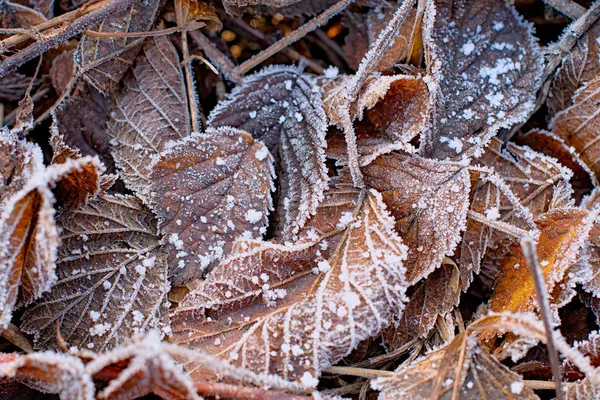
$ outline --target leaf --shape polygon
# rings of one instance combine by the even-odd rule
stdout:
[[[85,372],[83,363],[75,357],[49,352],[41,352],[26,355],[18,354],[0,354],[0,377],[9,381],[16,381],[43,392],[60,394],[61,400],[94,400],[94,385],[89,375]]]
[[[438,85],[432,130],[422,147],[423,154],[429,157],[444,158],[458,158],[464,153],[478,150],[501,128],[507,128],[525,120],[533,110],[535,95],[540,86],[543,61],[540,51],[532,36],[531,28],[515,11],[513,7],[501,1],[469,2],[465,0],[436,0],[427,6],[424,38],[426,57],[430,61],[429,68]]]
[[[379,155],[388,153],[394,150],[404,150],[408,152],[415,152],[409,142],[426,129],[429,123],[430,114],[433,106],[427,85],[422,78],[400,75],[380,77],[368,80],[360,94],[353,113],[358,113],[361,121],[355,122],[356,140],[360,158],[360,164],[364,166],[368,164]],[[329,157],[336,158],[340,164],[347,164],[348,160],[345,138],[338,131],[329,134],[327,153]],[[336,113],[340,96],[339,90],[343,89],[343,84],[335,87],[324,95],[325,107],[330,118],[330,123],[339,123]]]
[[[597,212],[588,213],[585,209],[573,208],[569,209],[559,209],[550,211],[535,221],[540,233],[538,244],[538,256],[548,292],[551,293],[555,285],[561,281],[569,269],[577,259],[581,248],[586,240],[590,231],[592,223],[597,216]],[[502,260],[499,268],[500,274],[491,299],[488,306],[490,310],[497,312],[509,311],[518,312],[535,311],[536,303],[533,278],[528,268],[519,244],[514,244],[507,258]]]
[[[290,246],[260,241],[241,241],[236,243],[234,252],[215,269],[180,305],[173,314],[174,341],[209,353],[240,366],[259,372],[276,374],[288,380],[298,380],[307,387],[314,387],[321,372],[347,355],[363,340],[375,335],[402,312],[406,285],[403,264],[407,252],[402,240],[393,230],[393,220],[377,192],[372,190],[360,197],[354,213],[346,212],[328,236]],[[345,192],[333,189],[343,197],[333,196],[317,214],[312,218],[319,220],[336,208],[336,204],[345,209],[352,204],[342,200]],[[194,376],[201,376],[202,370],[193,372]]]
[[[49,74],[51,79],[52,84],[57,94],[62,94],[69,86],[76,73],[75,66],[73,58],[74,50],[65,50],[53,59]]]
[[[267,149],[262,143],[255,141],[245,132],[231,128],[208,129],[206,134],[194,134],[161,153],[152,167],[149,186],[150,202],[160,221],[159,227],[175,250],[177,260],[170,265],[175,285],[202,277],[209,266],[213,266],[223,257],[227,255],[232,241],[240,236],[250,239],[262,236],[266,230],[268,214],[272,207],[271,191],[273,187],[272,159]]]
[[[452,342],[440,349],[431,352],[400,370],[397,375],[389,378],[379,378],[371,384],[380,391],[379,400],[398,399],[415,400],[435,398],[442,400],[459,398],[464,399],[488,399],[492,400],[509,399],[538,399],[531,389],[525,387],[520,376],[512,372],[506,367],[498,362],[487,350],[478,345],[476,339],[462,334]]]
[[[35,335],[35,348],[57,347],[56,336],[57,322],[63,339],[72,346],[100,351],[112,348],[134,334],[152,328],[162,328],[168,333],[168,306],[166,296],[170,287],[167,280],[166,256],[160,251],[156,222],[151,213],[144,208],[138,199],[130,196],[100,196],[86,205],[63,213],[56,218],[61,231],[62,244],[59,250],[57,264],[58,279],[50,291],[26,310],[23,316],[22,330]]]
[[[90,85],[84,82],[78,85],[71,96],[54,111],[58,129],[66,145],[79,150],[84,155],[98,156],[107,167],[110,172],[114,171],[114,162],[110,150],[109,138],[106,132],[111,107],[110,100]]]
[[[496,221],[508,224],[515,228],[530,230],[535,227],[533,218],[540,216],[553,207],[558,193],[570,191],[569,179],[572,173],[555,160],[526,146],[518,146],[510,142],[504,144],[494,137],[476,162],[477,166],[490,168],[497,176],[477,180],[472,186],[470,211],[486,218],[488,223],[472,218],[468,219],[461,246],[459,262],[461,273],[461,284],[464,292],[470,286],[473,274],[478,274],[483,263],[485,268],[495,271],[497,267],[488,265],[507,257],[512,250],[509,246],[516,250],[516,238],[491,227]],[[501,188],[506,186],[507,192]]]
[[[464,229],[469,201],[470,178],[467,170],[462,164],[427,159],[416,156],[409,157],[393,153],[378,158],[363,169],[366,184],[382,193],[383,199],[396,221],[395,228],[409,248],[406,264],[408,282],[412,285],[428,275],[440,266],[444,257],[452,255],[460,239],[460,232]]]
[[[184,78],[179,63],[179,59],[174,47],[166,37],[155,37],[147,41],[136,59],[134,68],[123,79],[125,87],[114,96],[114,112],[111,116],[108,132],[111,139],[112,151],[116,163],[121,170],[120,175],[130,189],[134,190],[143,199],[149,185],[150,159],[164,150],[169,142],[178,140],[189,136],[191,132]]]
[[[160,337],[154,331],[142,338],[136,337],[128,343],[98,357],[86,367],[91,375],[101,375],[104,369],[110,368],[114,365],[125,364],[126,366],[95,398],[100,399],[136,399],[153,393],[166,400],[193,399],[202,399],[197,394],[192,381],[189,377],[175,361],[160,341]]]
[[[577,91],[573,98],[573,105],[558,113],[551,122],[551,128],[554,134],[563,139],[566,145],[574,148],[583,162],[587,164],[592,171],[597,175],[600,171],[600,166],[598,163],[600,156],[600,148],[597,142],[597,125],[600,120],[596,114],[600,97],[597,92],[600,88],[600,79],[595,78]]]
[[[200,28],[206,24],[210,30],[219,31],[223,28],[222,24],[213,7],[204,1],[194,0],[175,0],[176,25],[183,30],[192,30]]]
[[[52,18],[53,16],[54,0],[17,0],[14,2],[30,8],[40,13],[46,18]]]
[[[42,14],[30,8],[20,4],[11,2],[6,0],[2,0],[0,3],[0,28],[28,28],[42,23],[46,21],[46,17]]]
[[[391,326],[383,333],[385,343],[389,348],[396,349],[413,339],[426,337],[433,328],[439,316],[444,316],[450,312],[458,305],[461,293],[460,286],[460,274],[456,265],[445,263],[433,272],[425,279],[417,284],[398,323]]]
[[[225,0],[223,3],[227,11],[231,13],[237,14],[251,6],[261,12],[264,13],[274,14],[279,13],[287,17],[295,17],[303,15],[315,15],[336,3],[339,0]]]
[[[562,63],[555,72],[546,102],[548,109],[549,118],[553,116],[569,107],[573,104],[572,98],[578,88],[596,77],[600,64],[598,57],[599,53],[599,45],[596,40],[600,34],[600,24],[594,23],[589,29],[580,36],[571,49],[562,59]]]
[[[103,38],[83,35],[80,41],[74,58],[78,69],[84,72],[84,78],[99,91],[107,94],[111,93],[129,68],[142,46],[144,38],[128,37],[117,37]],[[161,4],[160,0],[148,0],[144,3],[134,2],[132,6],[122,12],[111,15],[99,24],[91,29],[98,32],[115,34],[133,32],[147,32],[152,28]],[[164,36],[162,40],[167,40]]]
[[[212,112],[208,124],[214,127],[230,126],[247,131],[255,138],[264,142],[276,159],[280,192],[277,220],[280,226],[276,227],[277,234],[286,240],[293,238],[316,210],[318,204],[322,199],[328,180],[324,149],[327,145],[325,139],[327,124],[320,92],[314,80],[294,67],[273,66],[265,69],[244,79],[241,85],[232,92],[229,100],[220,103]]]

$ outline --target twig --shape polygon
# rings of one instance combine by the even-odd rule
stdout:
[[[552,7],[561,13],[567,16],[572,19],[576,19],[581,17],[586,11],[584,7],[570,0],[543,0],[546,4]]]
[[[413,339],[396,349],[388,353],[371,358],[351,365],[352,367],[361,368],[373,367],[377,367],[391,360],[395,360],[413,348],[418,344],[418,339]]]
[[[558,353],[555,348],[553,335],[554,331],[550,318],[551,318],[549,301],[547,289],[542,277],[541,270],[538,259],[535,242],[530,237],[526,236],[520,242],[524,256],[527,262],[529,269],[534,281],[534,285],[540,312],[544,326],[547,339],[546,344],[554,378],[555,385],[556,399],[563,400],[563,394],[561,385],[562,381],[562,376]]]
[[[21,349],[26,353],[30,353],[34,352],[33,346],[29,340],[20,330],[16,325],[10,323],[2,332],[2,336],[11,343]]]
[[[525,380],[522,382],[526,385],[525,386],[533,390],[555,390],[557,384],[553,381],[531,380]],[[562,382],[562,385],[567,386],[572,385],[575,383],[573,382]]]
[[[111,15],[115,13],[121,12],[140,0],[114,0],[101,8],[93,11],[79,18],[72,23],[61,32],[32,44],[14,55],[7,58],[0,64],[0,79],[13,72],[20,66],[65,41],[80,33],[84,30],[102,21]]]
[[[278,52],[282,50],[303,37],[310,32],[316,29],[332,17],[343,10],[355,0],[340,0],[317,17],[311,20],[258,54],[233,69],[233,77],[238,79],[243,75]]]
[[[246,400],[246,399],[257,400],[304,400],[309,399],[312,397],[291,394],[280,391],[266,391],[261,388],[254,388],[215,382],[203,381],[195,381],[194,386],[199,394],[211,396],[218,398],[225,397],[223,398]]]
[[[235,66],[232,61],[221,52],[215,48],[209,39],[199,31],[195,30],[188,33],[197,46],[201,48],[206,56],[212,63],[216,65],[220,72],[224,74],[228,78],[236,82],[239,82],[239,78],[234,78],[233,73]]]
[[[396,375],[394,372],[385,370],[378,370],[361,368],[351,367],[338,366],[330,367],[323,371],[330,374],[344,375],[360,377],[365,378],[392,377]]]
[[[520,228],[514,226],[505,222],[500,221],[496,220],[492,220],[479,213],[472,210],[468,210],[468,217],[489,227],[497,230],[515,238],[520,239],[524,237],[529,237],[529,232]]]
[[[184,60],[189,60],[183,64],[186,83],[189,110],[193,132],[200,132],[198,124],[198,118],[200,114],[198,107],[198,101],[194,85],[194,78],[191,70],[191,66],[188,43],[187,34],[186,32],[181,32],[181,39],[182,51]]]

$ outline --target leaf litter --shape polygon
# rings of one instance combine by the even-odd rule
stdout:
[[[521,2],[456,0],[356,1],[149,1],[117,0],[93,2],[0,2],[0,292],[0,393],[52,393],[63,399],[137,399],[152,393],[165,399],[256,398],[505,399],[590,399],[600,396],[597,305],[600,294],[597,99],[599,3],[579,5],[572,0]]]

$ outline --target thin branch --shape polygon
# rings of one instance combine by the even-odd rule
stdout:
[[[394,372],[385,370],[378,370],[361,368],[351,367],[338,366],[330,367],[324,370],[324,372],[331,374],[354,376],[358,377],[367,378],[392,377],[396,375]]]
[[[555,390],[557,384],[553,381],[531,380],[525,380],[522,382],[526,385],[525,386],[533,390]],[[576,383],[572,382],[562,382],[562,385],[565,386],[573,385]]]
[[[184,60],[189,60],[183,64],[184,68],[188,101],[188,105],[192,126],[193,132],[200,132],[198,121],[200,113],[198,106],[198,101],[195,89],[194,78],[191,69],[188,41],[186,32],[181,32],[181,39],[182,51]]]
[[[246,73],[272,56],[300,39],[310,32],[316,29],[347,7],[347,6],[355,0],[341,0],[326,10],[317,17],[311,20],[280,40],[250,59],[241,64],[233,70],[233,77],[238,79]]]
[[[561,13],[567,16],[572,19],[576,19],[581,17],[587,11],[584,7],[570,0],[543,0],[546,4],[552,7]]]
[[[33,346],[29,340],[20,330],[16,325],[10,323],[2,332],[1,336],[22,350],[26,353],[30,353],[34,352]]]
[[[212,63],[216,65],[220,72],[224,74],[228,78],[239,83],[239,79],[234,78],[233,73],[235,66],[232,61],[216,48],[215,48],[210,40],[203,34],[200,31],[196,30],[188,32],[188,33],[197,46],[201,48],[206,56]]]
[[[39,41],[11,56],[5,59],[0,65],[0,79],[15,71],[18,67],[49,50],[70,39],[84,30],[99,23],[113,14],[123,11],[140,0],[114,0],[101,8],[93,11],[77,19],[62,31],[54,35]]]
[[[555,347],[553,335],[554,331],[551,321],[551,313],[547,289],[544,280],[543,280],[535,243],[530,237],[526,236],[520,242],[524,256],[527,262],[529,269],[534,281],[534,285],[540,312],[544,326],[547,339],[546,344],[554,378],[555,385],[556,399],[563,400],[563,394],[561,385],[562,381],[562,376],[558,353]]]
[[[199,394],[219,398],[238,399],[243,400],[247,399],[262,400],[304,400],[312,398],[307,396],[295,395],[279,391],[268,391],[261,388],[254,388],[215,382],[203,381],[195,381],[194,386]]]
[[[496,220],[492,220],[479,213],[472,210],[468,210],[468,217],[489,227],[504,233],[515,238],[520,239],[524,237],[530,237],[530,233],[527,231],[502,221]]]

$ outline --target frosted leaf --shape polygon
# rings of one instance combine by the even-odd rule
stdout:
[[[124,345],[113,350],[102,354],[86,366],[86,370],[92,375],[101,374],[104,368],[116,368],[113,366],[126,365],[116,378],[112,379],[97,395],[96,399],[137,399],[153,393],[167,400],[176,400],[185,399],[189,400],[202,399],[197,394],[191,379],[175,361],[166,348],[161,344],[159,333],[152,331],[144,337],[136,337]]]
[[[268,215],[272,205],[271,192],[273,185],[272,156],[264,156],[265,146],[243,131],[231,128],[209,129],[206,134],[194,134],[160,154],[153,165],[149,188],[150,202],[160,221],[159,228],[171,245],[175,247],[176,259],[170,262],[170,274],[174,275],[175,284],[191,281],[200,277],[227,255],[232,241],[239,236],[250,238],[261,237],[266,229]]]
[[[534,400],[538,398],[531,389],[524,387],[522,378],[497,361],[485,348],[479,347],[475,338],[465,337],[464,332],[452,342],[437,350],[431,352],[398,371],[396,376],[388,378],[379,378],[371,383],[374,388],[381,391],[378,400],[422,400],[434,398],[442,400],[447,400],[456,398],[477,400],[482,399],[496,400],[507,399],[523,399]]]
[[[410,284],[414,284],[440,266],[445,255],[452,255],[460,239],[460,232],[464,229],[469,201],[470,179],[468,171],[463,165],[451,162],[431,160],[415,156],[409,157],[393,153],[378,158],[363,169],[366,184],[382,193],[383,199],[396,221],[396,230],[409,248],[408,257],[406,262],[407,278]]]
[[[4,380],[21,382],[30,387],[45,393],[59,394],[61,400],[94,400],[94,385],[91,375],[86,372],[83,362],[74,356],[58,354],[51,352],[40,352],[25,355],[19,354],[0,354],[0,377]]]
[[[534,226],[533,218],[542,214],[550,209],[557,189],[563,187],[570,189],[569,181],[571,172],[553,159],[526,146],[519,146],[510,142],[505,145],[498,139],[493,138],[480,157],[474,160],[476,166],[490,168],[497,176],[477,180],[472,187],[470,211],[485,217],[491,209],[498,210],[499,215],[498,222],[509,224],[518,229],[529,230]],[[490,225],[470,217],[462,241],[459,263],[461,271],[461,285],[465,291],[472,281],[472,275],[479,273],[482,263],[485,270],[495,270],[496,260],[507,258],[509,250],[507,246],[516,243],[516,239],[497,229],[493,229]],[[515,207],[516,202],[521,207]],[[486,264],[493,264],[493,268]]]
[[[421,78],[401,75],[374,77],[368,79],[359,95],[359,99],[351,108],[352,115],[357,114],[359,121],[355,122],[356,141],[361,165],[366,165],[379,155],[388,153],[394,150],[414,151],[409,142],[423,131],[428,126],[432,105],[432,99],[425,81]],[[328,136],[328,156],[335,158],[342,164],[347,164],[348,160],[346,142],[342,134],[336,131]],[[344,85],[331,87],[326,85],[325,90],[330,89],[324,96],[325,105],[332,122],[337,121],[338,115],[335,108],[339,106],[338,102],[340,94],[337,90],[342,90]]]
[[[597,212],[591,212],[578,208],[560,209],[550,211],[536,220],[536,225],[540,232],[537,248],[541,271],[549,294],[564,279],[569,270],[577,260],[590,232],[592,223],[598,216]],[[515,242],[506,257],[497,261],[499,274],[492,296],[488,306],[491,311],[498,312],[510,311],[515,312],[531,312],[536,310],[537,304],[533,278],[530,272],[525,258],[519,244]],[[489,339],[489,334],[484,336]]]
[[[262,14],[267,13],[273,15],[279,13],[287,17],[295,17],[303,15],[315,15],[336,3],[339,0],[224,0],[223,3],[229,12],[238,13],[250,7]]]
[[[124,86],[114,97],[114,111],[111,115],[108,132],[111,139],[112,151],[116,164],[121,170],[121,177],[130,189],[134,190],[141,197],[145,199],[149,178],[151,158],[166,149],[168,143],[188,136],[191,132],[184,78],[180,67],[177,52],[167,37],[162,36],[148,39],[136,60],[134,68],[123,78]]]
[[[600,335],[597,331],[593,331],[589,335],[587,339],[582,341],[575,341],[574,346],[578,351],[589,359],[590,363],[593,367],[600,367]],[[581,372],[571,360],[565,360],[563,363],[563,376],[567,377],[571,380],[580,379],[584,378],[585,374]]]
[[[594,221],[590,230],[588,239],[585,248],[583,252],[585,256],[580,260],[570,277],[573,284],[580,284],[585,291],[591,293],[595,298],[600,298],[600,225],[598,221]],[[599,207],[600,203],[600,189],[596,189],[582,201],[581,207],[590,211]]]
[[[575,149],[582,161],[586,163],[593,172],[597,174],[600,172],[600,146],[597,142],[597,131],[600,124],[600,118],[596,115],[600,99],[598,92],[600,88],[600,78],[594,78],[584,86],[576,92],[573,98],[573,105],[558,113],[551,122],[551,128],[554,134],[563,139],[566,145]]]
[[[213,127],[231,126],[247,131],[255,138],[264,142],[276,159],[278,178],[280,189],[276,231],[278,235],[288,239],[292,238],[314,212],[327,186],[328,177],[325,162],[325,137],[327,126],[320,92],[313,78],[301,73],[297,67],[272,66],[248,77],[230,94],[230,99],[219,104],[212,112],[208,124]]]
[[[566,400],[574,400],[591,399],[595,399],[600,397],[600,388],[598,385],[594,385],[587,377],[582,380],[566,386],[563,390],[564,398]]]
[[[433,126],[430,136],[426,138],[422,151],[426,156],[440,158],[460,158],[462,153],[476,151],[503,127],[510,127],[516,123],[524,121],[533,110],[536,93],[541,85],[543,58],[532,35],[531,28],[516,12],[512,6],[500,1],[491,1],[483,3],[470,3],[466,0],[448,1],[439,0],[428,3],[425,20],[424,41],[426,56],[430,61],[429,69],[437,86]],[[501,27],[497,21],[503,22]]]
[[[397,323],[390,326],[383,334],[386,346],[394,350],[413,339],[426,337],[433,328],[439,316],[444,316],[451,311],[458,304],[461,292],[460,287],[460,274],[456,265],[444,264],[434,271],[424,280],[418,283],[410,297],[402,316]]]
[[[571,49],[562,59],[562,63],[555,72],[546,102],[548,110],[550,118],[573,104],[572,98],[578,88],[596,77],[600,65],[599,54],[600,56],[599,45],[597,39],[600,35],[600,23],[596,22],[584,33],[580,36]],[[567,28],[566,33],[571,28]]]
[[[111,108],[111,99],[103,95],[92,86],[81,81],[72,94],[55,109],[54,113],[58,130],[63,137],[65,144],[80,151],[84,155],[98,156],[110,172],[114,172],[114,163],[110,149],[110,138],[107,133],[107,125]]]
[[[536,151],[557,160],[558,164],[568,168],[573,174],[569,182],[573,189],[573,195],[575,203],[579,203],[583,196],[588,193],[590,188],[598,185],[598,181],[594,172],[583,162],[574,148],[569,146],[560,138],[551,132],[540,130],[532,130],[523,135],[519,135],[513,139],[517,144],[527,146]],[[565,175],[564,180],[568,177]]]
[[[285,379],[314,384],[322,371],[350,353],[363,340],[375,335],[402,311],[407,284],[404,278],[403,261],[407,254],[401,239],[393,230],[393,219],[388,213],[380,195],[375,190],[361,195],[351,223],[341,230],[334,228],[323,238],[290,246],[258,241],[241,241],[236,243],[232,255],[221,263],[180,305],[173,314],[173,341],[225,359],[234,364],[259,372],[276,374]],[[320,219],[330,214],[332,205],[324,207],[324,214],[319,210],[313,219]],[[190,365],[194,376],[202,376],[202,368]],[[325,247],[321,245],[324,240],[331,241],[332,245]],[[323,258],[327,260],[328,268],[323,268]],[[343,201],[342,208],[349,204]]]
[[[84,71],[84,78],[98,90],[105,93],[111,93],[115,88],[131,65],[143,44],[143,40],[138,37],[120,37],[102,38],[84,35],[80,41],[74,58],[78,69]],[[152,28],[161,4],[160,0],[149,0],[141,4],[136,2],[124,11],[113,14],[96,26],[90,27],[90,30],[108,33],[147,32]]]
[[[221,22],[213,6],[208,3],[203,1],[185,0],[177,0],[174,2],[175,8],[175,21],[177,25],[182,30],[193,30],[201,28],[206,25],[211,31],[220,31],[223,27]]]
[[[46,22],[46,17],[41,13],[24,5],[18,4],[17,2],[3,1],[0,5],[0,25],[3,28],[28,28]]]
[[[28,308],[22,318],[22,330],[34,335],[36,348],[57,347],[56,338],[57,320],[63,338],[70,345],[99,352],[113,347],[134,334],[154,327],[161,328],[168,325],[168,306],[166,296],[170,288],[167,279],[166,256],[160,252],[156,223],[152,214],[143,207],[140,201],[133,197],[115,196],[100,196],[84,206],[64,212],[57,217],[57,222],[62,232],[60,237],[62,244],[58,251],[57,268],[58,279],[50,291]]]
[[[61,187],[61,180],[65,179],[72,183],[72,178],[82,170],[94,171],[99,174],[101,168],[96,159],[89,157],[80,158],[76,160],[70,159],[63,163],[44,167],[41,149],[36,145],[23,141],[5,130],[0,132],[0,211],[0,304],[2,308],[0,319],[0,327],[4,328],[10,322],[13,308],[19,298],[21,304],[28,304],[48,289],[56,279],[55,270],[56,251],[59,241],[54,219],[54,210],[53,206],[55,199],[50,187],[58,185],[57,189]]]

